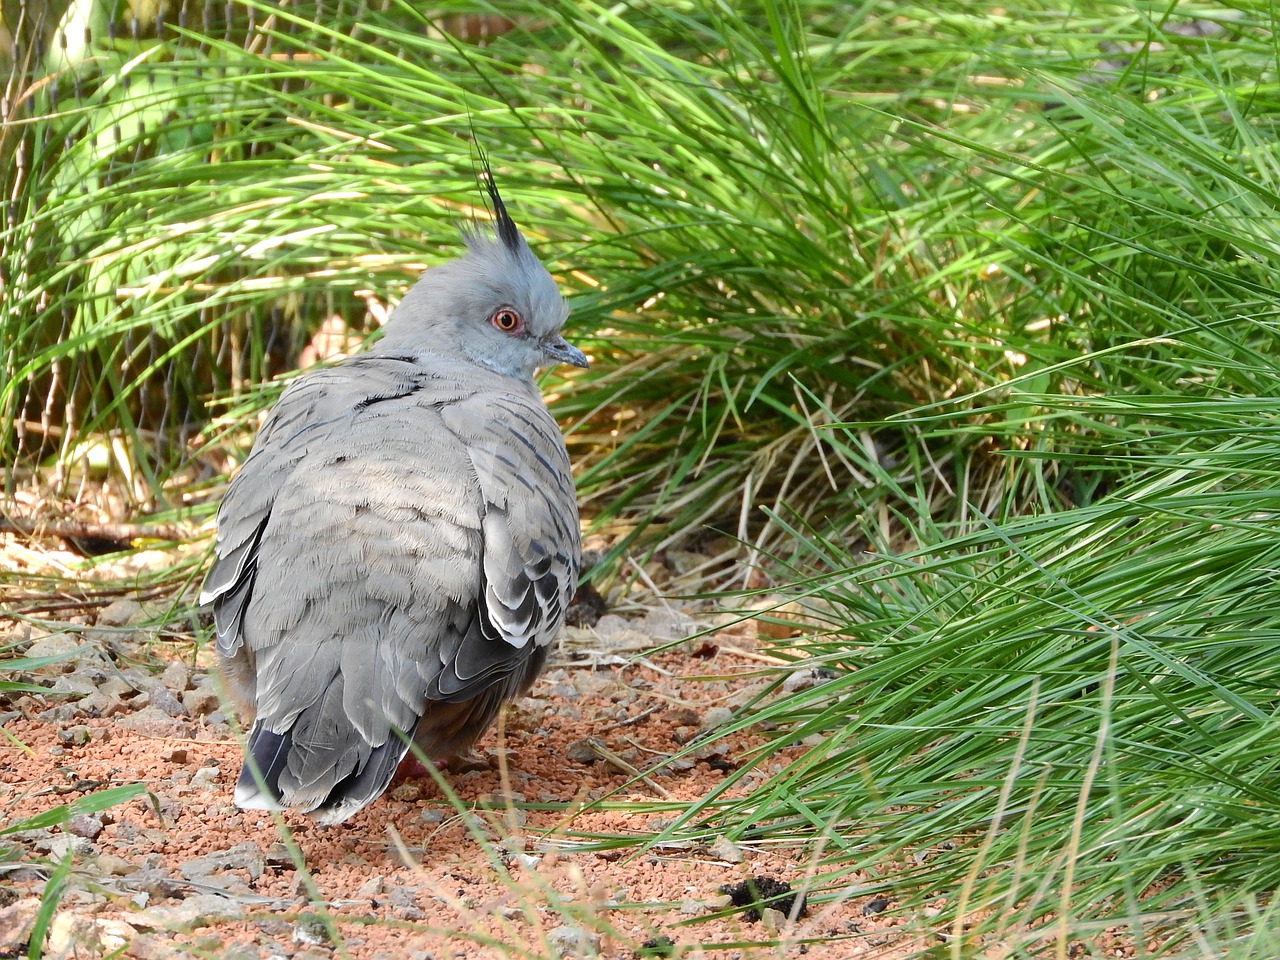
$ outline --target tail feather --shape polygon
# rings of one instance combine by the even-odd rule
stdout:
[[[250,732],[246,755],[234,792],[234,801],[237,807],[248,810],[278,810],[288,806],[299,806],[326,826],[342,822],[379,797],[390,783],[400,762],[408,750],[408,740],[395,734],[385,743],[371,749],[367,759],[348,775],[337,781],[318,804],[281,791],[280,781],[287,768],[290,754],[294,746],[292,730],[276,733],[256,724]]]
[[[325,826],[340,823],[377,799],[387,789],[412,741],[429,758],[440,759],[465,753],[490,725],[503,703],[526,688],[545,660],[546,648],[535,648],[528,660],[526,670],[488,687],[472,698],[455,701],[428,701],[423,714],[408,732],[400,733],[393,726],[384,742],[372,745],[351,722],[342,703],[340,686],[327,691],[323,698],[300,711],[287,731],[272,732],[260,718],[250,731],[245,758],[234,793],[234,801],[240,809],[277,810],[287,806],[309,814]]]
[[[408,742],[394,733],[387,742],[373,749],[365,764],[336,784],[325,800],[313,813],[319,823],[326,825],[333,825],[342,822],[378,798],[388,787],[408,749]]]
[[[234,793],[234,801],[237,807],[244,809],[276,810],[281,808],[279,778],[287,763],[291,744],[290,731],[278,734],[268,730],[259,724],[254,724],[249,737],[246,756],[240,772]]]

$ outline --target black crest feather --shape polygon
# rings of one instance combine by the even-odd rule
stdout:
[[[509,215],[499,192],[490,166],[486,156],[480,151],[480,160],[482,167],[481,176],[494,207],[495,226],[498,237],[505,247],[512,253],[519,253],[525,245],[522,235]]]

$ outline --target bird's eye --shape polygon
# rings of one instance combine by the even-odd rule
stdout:
[[[505,333],[515,333],[523,329],[524,322],[520,314],[510,307],[501,307],[490,316],[490,321],[494,327]]]

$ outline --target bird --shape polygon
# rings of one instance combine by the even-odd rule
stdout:
[[[588,358],[561,334],[569,310],[556,284],[509,215],[486,161],[482,178],[493,209],[492,228],[463,227],[464,255],[426,270],[403,298],[370,348],[332,366],[307,372],[291,382],[263,423],[244,463],[231,480],[216,513],[215,559],[200,592],[200,604],[212,605],[218,659],[228,690],[251,722],[233,801],[243,810],[294,808],[328,827],[345,821],[384,793],[413,742],[431,760],[464,754],[491,724],[503,703],[524,694],[546,663],[579,580],[581,537],[576,495],[564,438],[533,379],[538,368],[562,363],[587,368]]]

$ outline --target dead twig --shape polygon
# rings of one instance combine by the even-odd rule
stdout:
[[[642,782],[657,794],[665,799],[673,799],[673,795],[648,775],[615,753],[611,751],[597,738],[590,737],[585,740],[587,745],[596,756],[618,770],[638,781]]]
[[[153,540],[171,542],[181,542],[192,538],[192,532],[174,524],[137,524],[89,521],[73,519],[31,519],[0,516],[0,533],[13,533],[30,538],[57,537],[66,541],[109,545],[117,549],[128,549],[138,541]]]

